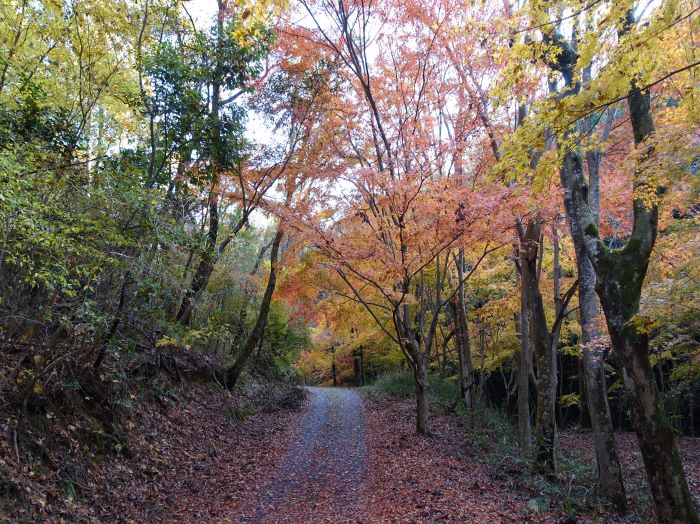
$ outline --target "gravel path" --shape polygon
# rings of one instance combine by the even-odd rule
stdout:
[[[315,522],[359,522],[363,513],[366,472],[366,447],[362,400],[355,390],[338,388],[307,388],[312,396],[312,406],[303,425],[301,440],[295,444],[261,497],[256,519],[258,523]]]

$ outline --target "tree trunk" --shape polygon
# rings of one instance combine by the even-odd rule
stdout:
[[[597,288],[605,313],[613,347],[622,365],[622,374],[632,418],[650,485],[658,520],[663,523],[699,522],[692,497],[689,492],[680,457],[676,447],[674,431],[668,419],[658,390],[649,359],[648,335],[636,326],[632,317],[637,312],[626,308],[628,304],[619,296],[621,288],[619,278],[603,278]],[[625,272],[618,269],[612,273],[624,277]],[[636,301],[637,309],[641,288],[641,281]]]
[[[658,229],[658,206],[639,197],[633,200],[634,223],[631,236],[623,249],[610,250],[600,238],[587,201],[587,191],[581,156],[573,151],[565,156],[565,165],[561,171],[563,187],[571,194],[577,223],[597,277],[596,290],[604,310],[613,348],[622,368],[623,379],[655,506],[657,519],[663,523],[700,523],[685,477],[676,446],[674,433],[665,413],[651,367],[648,351],[648,337],[635,318],[638,313],[642,287]],[[638,162],[648,162],[653,152],[643,142],[654,130],[650,109],[650,92],[642,92],[633,85],[628,95],[628,101],[635,142],[639,147],[647,147]],[[640,171],[635,176],[635,181],[643,192],[658,190]]]
[[[584,234],[584,226],[587,234],[597,231],[600,202],[598,171],[602,154],[598,151],[588,151],[587,158],[589,167],[590,187],[586,187],[584,199],[581,184],[574,191],[574,182],[585,185],[581,155],[574,149],[566,149],[563,164],[560,170],[562,186],[565,190],[564,203],[574,244],[578,273],[580,317],[584,346],[582,355],[585,395],[594,435],[594,443],[597,455],[600,490],[617,509],[625,510],[625,495],[608,402],[603,359],[596,351],[596,340],[600,334],[597,328],[598,306],[593,293],[597,270],[589,256],[595,254],[588,248]],[[567,89],[563,96],[579,93],[581,83],[574,83],[574,65],[578,59],[576,47],[562,38],[559,33],[546,35],[546,39],[558,46],[561,51],[557,59],[558,67],[550,66],[562,73]],[[610,115],[605,127],[603,141],[607,138],[612,120]],[[590,67],[583,70],[583,81],[590,80]],[[591,118],[583,124],[587,132],[591,132]],[[586,224],[581,221],[585,214]]]
[[[364,386],[364,355],[363,346],[360,346],[353,351],[354,368],[356,379],[356,383],[358,387]]]
[[[483,401],[483,394],[485,383],[485,363],[486,341],[486,331],[483,316],[480,316],[479,321],[479,350],[480,358],[479,381],[478,395],[479,401]]]
[[[468,320],[466,314],[466,304],[464,284],[464,250],[460,248],[457,262],[458,266],[458,277],[460,284],[457,296],[457,303],[452,304],[455,323],[455,331],[459,362],[459,373],[461,398],[468,409],[473,410],[476,406],[476,395],[474,385],[473,365],[470,345]]]
[[[116,312],[110,328],[104,337],[96,358],[92,366],[93,373],[97,374],[107,351],[109,343],[117,332],[117,331],[122,319],[125,302],[126,290],[131,277],[130,271],[127,271],[120,289],[120,296]]]
[[[445,377],[447,372],[448,356],[448,345],[450,340],[455,333],[454,328],[449,335],[443,338],[442,345],[441,359],[440,368],[440,373],[439,375],[440,381],[443,381]]]
[[[254,327],[233,366],[227,370],[226,383],[229,389],[234,387],[242,372],[248,359],[263,335],[269,312],[273,294],[275,289],[278,270],[278,265],[279,249],[284,232],[279,226],[272,245],[270,263],[271,261],[270,273],[265,292],[260,307],[260,311]]]
[[[214,122],[210,138],[214,149],[214,153],[211,159],[215,173],[209,198],[209,228],[206,245],[198,266],[193,276],[190,287],[186,292],[175,319],[183,326],[189,326],[196,302],[207,286],[218,258],[217,245],[219,218],[218,197],[216,193],[219,174],[218,170],[222,169],[222,158],[224,154],[222,140],[222,130],[220,118],[221,88],[223,83],[221,62],[224,49],[223,33],[224,29],[223,23],[225,12],[225,5],[219,0],[217,16],[217,34],[216,57],[214,70],[215,74],[212,80],[212,95],[211,110],[209,116]]]
[[[591,262],[585,255],[579,257],[583,263],[579,264],[579,296],[580,318],[584,346],[582,355],[584,376],[589,415],[592,427],[598,466],[598,481],[600,493],[606,498],[621,512],[626,509],[626,499],[623,481],[607,394],[607,387],[602,350],[596,341],[600,335],[596,324],[599,313],[594,287]]]
[[[522,449],[528,450],[532,442],[530,412],[529,387],[529,372],[531,357],[531,352],[529,332],[529,317],[527,307],[527,297],[525,287],[521,285],[521,291],[520,312],[518,316],[518,324],[520,336],[520,343],[521,347],[518,360],[518,376],[517,380],[518,390],[518,396],[517,401],[519,429]]]
[[[541,226],[538,220],[530,220],[527,227],[520,236],[521,244],[521,271],[522,287],[525,291],[529,322],[529,339],[536,359],[537,369],[537,405],[535,435],[536,451],[536,460],[540,469],[548,475],[556,471],[556,388],[557,384],[556,345],[547,325],[542,296],[539,289],[538,274],[538,254],[540,250]]]
[[[429,435],[428,421],[429,407],[429,389],[428,372],[429,354],[425,351],[421,351],[421,342],[413,325],[411,316],[410,305],[404,303],[394,312],[394,323],[405,359],[410,365],[413,375],[416,394],[416,429],[418,434]]]
[[[254,293],[255,284],[248,282],[244,285],[243,294],[243,301],[239,309],[237,324],[234,335],[233,347],[238,347],[242,341],[245,333],[245,326],[248,314],[248,307],[251,301],[251,298]],[[255,277],[267,251],[271,246],[274,240],[274,235],[269,241],[260,248],[256,257],[253,267],[249,273],[250,277]]]
[[[612,343],[618,350],[618,355],[622,355],[623,377],[633,421],[639,442],[655,505],[658,520],[664,523],[699,522],[692,497],[689,493],[680,457],[676,448],[674,431],[667,418],[656,384],[648,357],[648,336],[644,333],[638,333],[636,327],[629,322],[625,325],[612,325],[608,322]],[[606,316],[611,305],[605,301]]]
[[[428,359],[428,356],[421,352],[416,359],[416,364],[414,372],[414,379],[416,391],[417,408],[416,427],[417,433],[424,435],[429,435],[428,423],[429,405]]]
[[[458,301],[455,300],[450,302],[450,306],[455,325],[455,339],[458,356],[458,362],[460,386],[460,397],[464,404],[469,409],[475,409],[475,396],[473,380],[473,370],[471,366],[471,354],[467,328],[465,326],[467,319],[464,311],[460,306]]]
[[[583,379],[588,412],[593,432],[593,437],[597,460],[598,478],[598,486],[600,494],[613,504],[618,511],[624,512],[626,507],[626,498],[623,479],[617,451],[613,425],[610,411],[602,350],[598,341],[601,335],[598,326],[599,309],[595,289],[596,278],[594,269],[585,249],[584,241],[576,219],[571,198],[568,194],[564,200],[566,210],[569,220],[569,227],[574,246],[579,280],[579,315],[583,341],[582,357]]]
[[[359,349],[360,353],[360,376],[361,386],[365,386],[365,378],[364,357],[364,349],[361,345]]]
[[[218,197],[214,194],[215,188],[213,188],[210,195],[209,212],[209,228],[206,245],[198,266],[193,276],[190,287],[186,292],[181,303],[176,319],[181,325],[186,326],[190,324],[196,301],[201,295],[206,288],[213,271],[217,257],[216,248],[218,233],[219,218],[218,213]]]

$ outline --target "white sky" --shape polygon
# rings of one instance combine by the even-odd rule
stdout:
[[[192,16],[199,28],[206,27],[211,20],[212,20],[217,9],[217,0],[186,0],[183,4]]]

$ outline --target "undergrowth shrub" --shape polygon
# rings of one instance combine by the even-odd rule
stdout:
[[[415,387],[413,375],[407,371],[400,371],[379,376],[369,388],[381,391],[393,397],[405,399],[415,397]],[[456,407],[459,397],[459,384],[452,378],[441,379],[437,376],[429,375],[429,394],[430,402],[452,408]]]

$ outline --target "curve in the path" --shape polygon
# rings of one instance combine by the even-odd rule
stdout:
[[[366,475],[366,447],[362,409],[362,400],[356,391],[343,388],[307,388],[312,396],[312,408],[303,424],[301,439],[291,450],[261,498],[256,520],[261,523],[304,522],[354,522],[362,512],[364,482]]]

